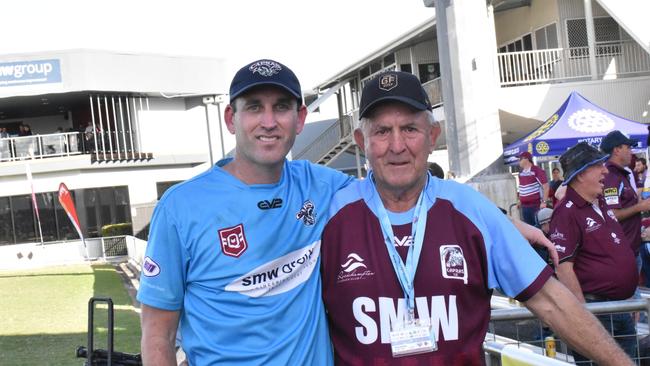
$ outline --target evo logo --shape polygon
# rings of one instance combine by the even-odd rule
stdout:
[[[283,203],[282,199],[278,198],[273,198],[271,201],[265,200],[260,201],[257,203],[257,207],[262,210],[265,210],[278,208],[282,207],[282,203]]]

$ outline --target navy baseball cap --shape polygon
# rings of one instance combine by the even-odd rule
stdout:
[[[255,87],[265,85],[274,85],[282,88],[297,98],[300,104],[302,104],[302,94],[300,84],[295,74],[287,67],[279,62],[268,59],[261,59],[253,62],[241,68],[234,76],[230,86],[230,100],[231,102],[236,98],[247,91]]]
[[[362,91],[359,113],[359,119],[363,117],[369,112],[371,108],[384,101],[397,101],[405,103],[418,110],[433,110],[427,94],[417,77],[410,73],[398,71],[389,71],[378,75],[374,78],[366,83]]]
[[[600,147],[602,151],[610,155],[614,148],[623,145],[627,145],[632,147],[637,145],[638,141],[630,138],[617,129],[608,133],[602,140]]]

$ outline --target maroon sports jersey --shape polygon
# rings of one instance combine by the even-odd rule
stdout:
[[[609,161],[605,164],[609,171],[605,178],[603,191],[605,202],[610,209],[618,209],[630,207],[634,205],[638,202],[638,196],[631,184],[629,178],[630,173],[621,167]],[[623,228],[626,236],[634,251],[635,255],[638,254],[641,243],[641,215],[639,213],[619,222]]]
[[[583,292],[600,296],[615,300],[622,300],[631,297],[635,291],[638,278],[635,256],[621,227],[616,220],[614,214],[606,205],[603,198],[599,196],[598,203],[602,216],[569,185],[564,199],[559,202],[553,213],[549,231],[550,237],[554,244],[560,258],[560,262],[569,261],[574,262],[573,269]]]
[[[543,198],[542,196],[543,192],[543,184],[547,183],[548,181],[546,174],[540,167],[534,165],[528,170],[524,170],[519,173],[519,188],[518,192],[521,205],[526,206],[539,206]]]
[[[337,365],[484,365],[484,354],[482,348],[490,315],[491,288],[499,286],[506,293],[523,301],[535,294],[552,274],[550,270],[500,211],[474,190],[454,182],[430,179],[427,198],[436,198],[428,210],[424,242],[415,277],[416,317],[430,319],[438,346],[438,351],[402,358],[392,358],[389,340],[390,324],[407,312],[405,297],[389,258],[379,221],[363,199],[348,198],[341,208],[334,207],[329,213],[333,215],[325,228],[322,241],[322,270],[323,292]],[[393,226],[396,248],[404,261],[411,244],[411,223]],[[362,191],[369,185],[367,180],[351,184],[346,190],[354,195],[356,190]]]

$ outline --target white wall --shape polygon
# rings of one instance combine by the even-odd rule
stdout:
[[[495,13],[495,28],[498,46],[506,44],[528,33],[532,33],[539,28],[554,22],[558,22],[559,17],[557,1],[563,0],[533,0],[530,6],[526,6]]]
[[[226,94],[230,82],[224,78],[224,61],[220,59],[193,57],[181,57],[175,56],[132,54],[93,50],[68,50],[60,51],[7,55],[0,56],[0,62],[12,62],[51,59],[60,59],[61,75],[62,82],[55,83],[5,87],[0,87],[0,97],[6,97],[22,95],[32,95],[73,91],[94,90],[122,92],[152,93],[161,91],[167,94],[191,93],[198,94]]]

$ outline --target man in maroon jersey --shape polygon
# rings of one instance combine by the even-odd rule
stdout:
[[[540,208],[547,207],[547,201],[549,198],[549,186],[546,174],[541,168],[533,164],[532,155],[526,151],[519,154],[519,165],[522,169],[518,176],[518,202],[521,212],[522,220],[527,223],[534,226],[537,225],[536,220],[536,215]]]
[[[360,107],[361,126],[355,132],[355,141],[364,149],[372,169],[367,179],[358,181],[337,192],[330,207],[330,217],[322,236],[322,272],[323,292],[337,364],[346,365],[477,365],[484,364],[483,344],[490,316],[490,298],[494,287],[523,302],[571,345],[606,365],[633,365],[630,361],[597,321],[562,284],[552,278],[552,270],[538,257],[505,216],[488,200],[470,187],[452,181],[432,179],[427,172],[427,160],[440,133],[440,126],[433,119],[427,95],[414,75],[401,72],[386,72],[368,82],[363,90]]]
[[[591,302],[623,300],[631,297],[634,293],[638,279],[634,253],[622,228],[618,223],[614,213],[606,205],[602,195],[604,178],[608,169],[603,165],[608,156],[584,142],[576,145],[563,154],[560,159],[565,178],[563,185],[568,185],[566,195],[558,204],[554,211],[550,226],[551,238],[560,256],[560,263],[557,269],[557,277],[582,302]],[[633,320],[629,313],[599,316],[600,320],[610,333],[615,335],[618,342],[631,357],[636,356],[636,332]],[[580,355],[576,355],[576,360],[584,360]]]
[[[632,155],[631,147],[637,145],[637,141],[629,138],[619,131],[615,130],[606,135],[603,139],[600,147],[603,152],[610,155],[606,165],[608,171],[605,177],[603,195],[608,208],[612,210],[618,221],[623,228],[628,242],[637,257],[641,243],[641,212],[650,210],[650,199],[640,200],[635,189],[630,182],[634,180],[631,172],[625,168],[631,163]],[[637,258],[637,265],[640,271],[641,261]]]

